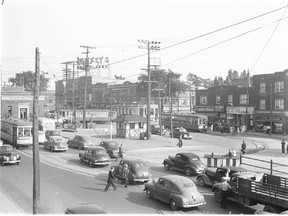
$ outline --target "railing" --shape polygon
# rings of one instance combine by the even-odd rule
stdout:
[[[253,167],[270,171],[270,174],[273,175],[273,172],[279,173],[283,174],[288,175],[288,165],[287,164],[275,163],[272,159],[269,161],[265,160],[257,159],[254,158],[241,155],[240,158],[240,165],[245,165]],[[249,160],[261,162],[265,164],[265,165],[262,166],[258,165],[252,165],[254,164],[250,161],[246,162],[246,160]],[[287,168],[287,172],[279,170],[274,168],[275,165]],[[269,166],[266,165],[269,164]],[[245,163],[244,161],[245,159]]]

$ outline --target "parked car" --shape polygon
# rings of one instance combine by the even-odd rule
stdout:
[[[166,158],[163,162],[165,170],[170,170],[168,169],[174,168],[178,170],[186,172],[184,173],[189,176],[193,174],[197,174],[201,173],[207,168],[206,164],[205,164],[200,160],[199,156],[193,153],[178,153],[174,156],[176,157],[170,156],[169,155],[167,160]]]
[[[174,175],[167,175],[157,179],[153,179],[153,181],[145,184],[144,192],[146,190],[146,195],[148,199],[154,198],[162,201],[166,203],[169,203],[172,210],[177,210],[180,208],[190,208],[200,206],[206,204],[204,197],[201,193],[199,193],[196,186],[191,179],[182,176]]]
[[[180,136],[181,134],[182,136],[182,138],[185,139],[191,139],[193,138],[192,133],[188,132],[187,131],[185,128],[181,127],[176,127],[178,128],[174,128],[173,131],[173,137],[175,138],[179,138]]]
[[[100,144],[100,146],[104,147],[106,150],[108,155],[112,158],[118,157],[119,146],[117,142],[115,141],[102,141]]]
[[[150,128],[151,134],[155,134],[160,135],[160,131],[161,131],[161,135],[165,135],[166,133],[166,132],[165,128],[160,129],[160,125],[151,125],[151,130]]]
[[[0,164],[1,166],[5,164],[20,164],[21,159],[20,155],[16,153],[11,145],[6,144],[2,144],[0,147]]]
[[[47,140],[48,140],[50,136],[61,136],[61,134],[59,130],[46,130],[45,132],[45,136]]]
[[[119,179],[123,179],[123,169],[125,164],[129,165],[128,166],[129,171],[128,178],[128,182],[148,182],[151,176],[151,175],[146,164],[146,163],[141,160],[137,159],[133,159],[129,160],[123,159],[125,160],[121,160],[119,164],[114,168],[114,173],[115,177]]]
[[[96,146],[92,147],[87,147],[85,151],[86,152],[83,152],[79,153],[79,157],[81,161],[81,162],[85,162],[89,164],[90,167],[93,167],[94,165],[101,166],[106,166],[110,164],[111,162],[110,158],[107,153],[106,149],[100,146]]]
[[[81,150],[81,149],[83,150],[88,147],[94,146],[96,145],[92,143],[89,136],[75,135],[73,139],[69,140],[68,141],[68,147],[71,148],[69,147],[77,148]]]
[[[102,208],[95,204],[91,203],[83,203],[85,204],[76,205],[66,209],[65,212],[65,214],[106,214],[106,213]]]
[[[212,168],[208,168],[206,169],[196,177],[198,185],[204,187],[205,185],[209,185],[212,186],[217,182],[221,182],[222,177],[225,177],[227,173],[228,170],[230,170],[229,175],[230,178],[234,173],[238,173],[247,172],[247,170],[241,167],[227,166],[222,166],[224,167]]]
[[[230,124],[224,123],[220,123],[222,124],[215,123],[213,129],[214,127],[214,131],[219,131],[220,133],[222,128],[222,132],[230,133],[232,127],[233,128],[235,127],[228,125]]]
[[[44,148],[51,151],[51,152],[60,151],[66,151],[68,148],[66,141],[63,137],[59,136],[50,136],[48,140],[44,142]]]

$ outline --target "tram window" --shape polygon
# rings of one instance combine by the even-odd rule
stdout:
[[[24,135],[24,129],[22,128],[18,128],[18,137],[23,137]]]
[[[24,136],[26,137],[31,136],[31,132],[30,128],[24,128]]]

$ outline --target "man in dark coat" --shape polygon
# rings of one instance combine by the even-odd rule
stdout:
[[[115,179],[116,181],[116,177],[114,175],[113,170],[114,172],[114,167],[111,167],[111,168],[108,174],[107,184],[104,190],[106,193],[109,188],[111,184],[112,186],[116,192],[117,189],[116,186],[115,187],[113,180]]]
[[[244,140],[243,141],[243,142],[241,146],[241,150],[242,154],[245,154],[246,146],[246,144]]]
[[[285,144],[284,138],[282,142],[281,141],[282,153],[285,153],[285,148],[286,142]]]
[[[126,164],[124,164],[123,175],[123,182],[120,184],[123,184],[124,182],[125,188],[127,188],[128,184],[128,176],[129,172],[128,165]]]

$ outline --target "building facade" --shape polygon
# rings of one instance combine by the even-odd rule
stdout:
[[[253,76],[253,83],[255,95],[255,111],[254,115],[255,131],[266,131],[272,127],[272,131],[278,133],[287,133],[288,113],[288,69],[281,72],[277,72],[269,74],[262,74]]]
[[[195,109],[196,113],[207,115],[209,123],[212,124],[226,123],[232,126],[240,127],[240,126],[244,125],[251,129],[253,126],[253,111],[254,113],[253,88],[251,87],[227,86],[217,86],[206,89],[196,90],[196,105]]]

